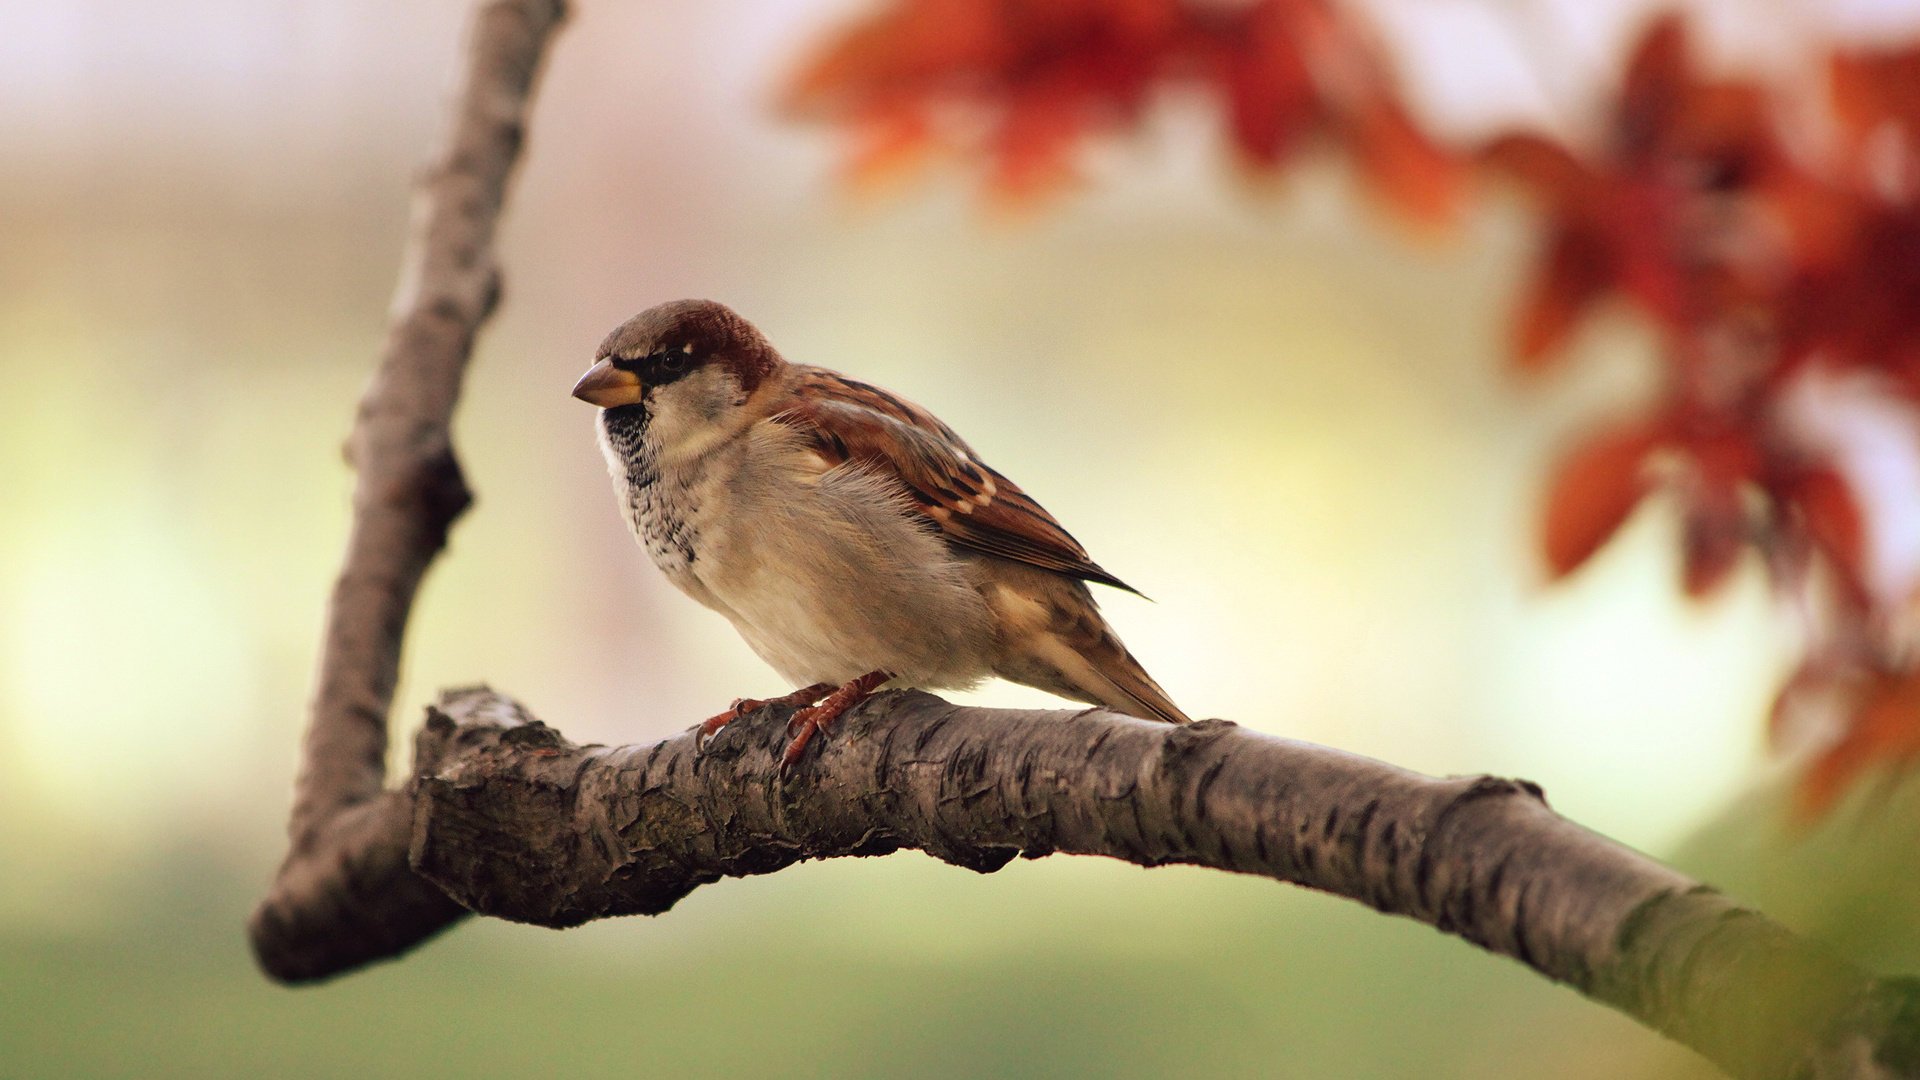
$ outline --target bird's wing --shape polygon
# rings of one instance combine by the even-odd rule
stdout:
[[[959,436],[929,412],[886,391],[827,370],[801,367],[796,404],[770,418],[803,433],[822,457],[832,464],[850,463],[870,468],[897,480],[916,510],[936,526],[947,541],[962,548],[1025,563],[1071,577],[1139,592],[1093,562],[1083,547],[1041,506],[1014,483],[979,460]]]

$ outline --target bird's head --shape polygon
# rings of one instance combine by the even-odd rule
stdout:
[[[784,362],[758,329],[724,305],[707,300],[680,300],[659,305],[638,314],[612,331],[598,347],[595,362],[574,386],[572,396],[607,410],[642,405],[654,427],[692,431],[727,426],[727,418],[741,408],[756,388]]]

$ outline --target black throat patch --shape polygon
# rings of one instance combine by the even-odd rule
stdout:
[[[649,416],[644,402],[603,410],[601,420],[609,445],[625,464],[630,484],[641,487],[649,486],[658,479],[658,472],[652,451],[647,445],[646,434]]]

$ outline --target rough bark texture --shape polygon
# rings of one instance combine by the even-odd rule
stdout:
[[[399,791],[384,786],[387,727],[405,623],[420,579],[470,498],[452,451],[449,423],[473,339],[499,294],[490,245],[543,48],[564,14],[560,0],[495,0],[479,8],[447,149],[422,181],[420,208],[381,364],[362,402],[347,452],[359,472],[348,551],[333,595],[290,829],[291,851],[249,927],[262,968],[284,982],[316,980],[407,951],[470,911],[557,927],[618,914],[663,912],[692,889],[725,877],[772,872],[800,860],[916,849],[979,872],[1056,852],[1108,855],[1148,866],[1179,862],[1263,875],[1335,893],[1430,924],[1524,963],[1687,1043],[1741,1078],[1920,1076],[1920,989],[1854,969],[1697,883],[1553,815],[1532,784],[1486,777],[1435,780],[1353,755],[1256,734],[1218,720],[1177,728],[1101,713],[969,711],[921,694],[884,694],[851,712],[788,779],[777,766],[788,710],[774,706],[731,724],[702,752],[688,733],[648,747],[574,747],[511,701],[482,688],[445,694],[416,740],[414,778]]]
[[[412,874],[392,839],[405,820],[392,811],[402,797],[384,791],[388,720],[404,632],[417,586],[471,497],[453,453],[449,426],[475,335],[497,301],[500,285],[491,245],[510,173],[519,154],[532,87],[546,43],[565,15],[562,0],[495,0],[480,6],[470,29],[466,63],[444,147],[420,181],[413,225],[380,364],[361,401],[345,453],[358,472],[347,551],[331,598],[291,819],[289,855],[249,927],[257,955],[275,976],[293,979],[336,966],[342,954],[363,960],[389,954],[465,914],[446,896]]]
[[[418,770],[407,792],[380,804],[383,822],[364,836],[391,849],[363,859],[400,877],[412,869],[470,911],[557,928],[615,915],[663,913],[694,888],[726,878],[773,872],[804,859],[884,854],[909,847],[979,872],[1054,853],[1107,855],[1146,866],[1182,863],[1257,874],[1330,892],[1427,923],[1519,961],[1691,1046],[1736,1076],[1763,1078],[1920,1076],[1920,995],[1913,981],[1872,977],[1685,876],[1555,815],[1531,783],[1488,777],[1433,779],[1356,755],[1252,732],[1221,720],[1174,728],[1099,711],[1046,712],[963,709],[922,693],[885,693],[856,709],[784,780],[779,764],[789,708],[774,706],[734,722],[700,751],[691,731],[649,746],[574,746],[505,697],[480,687],[443,694],[417,740]],[[320,977],[368,958],[358,945],[298,977]]]

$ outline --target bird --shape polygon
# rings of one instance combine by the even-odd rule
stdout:
[[[1125,647],[1097,607],[1089,583],[1138,592],[1097,564],[1056,519],[930,412],[895,393],[826,368],[787,361],[756,327],[727,306],[706,299],[654,305],[608,333],[572,395],[598,408],[597,431],[623,517],[641,547],[674,587],[728,619],[750,648],[796,690],[772,699],[743,698],[696,727],[701,745],[732,720],[771,703],[793,707],[781,769],[793,767],[814,735],[883,686],[965,690],[991,675],[1139,718],[1183,724],[1191,721]]]

